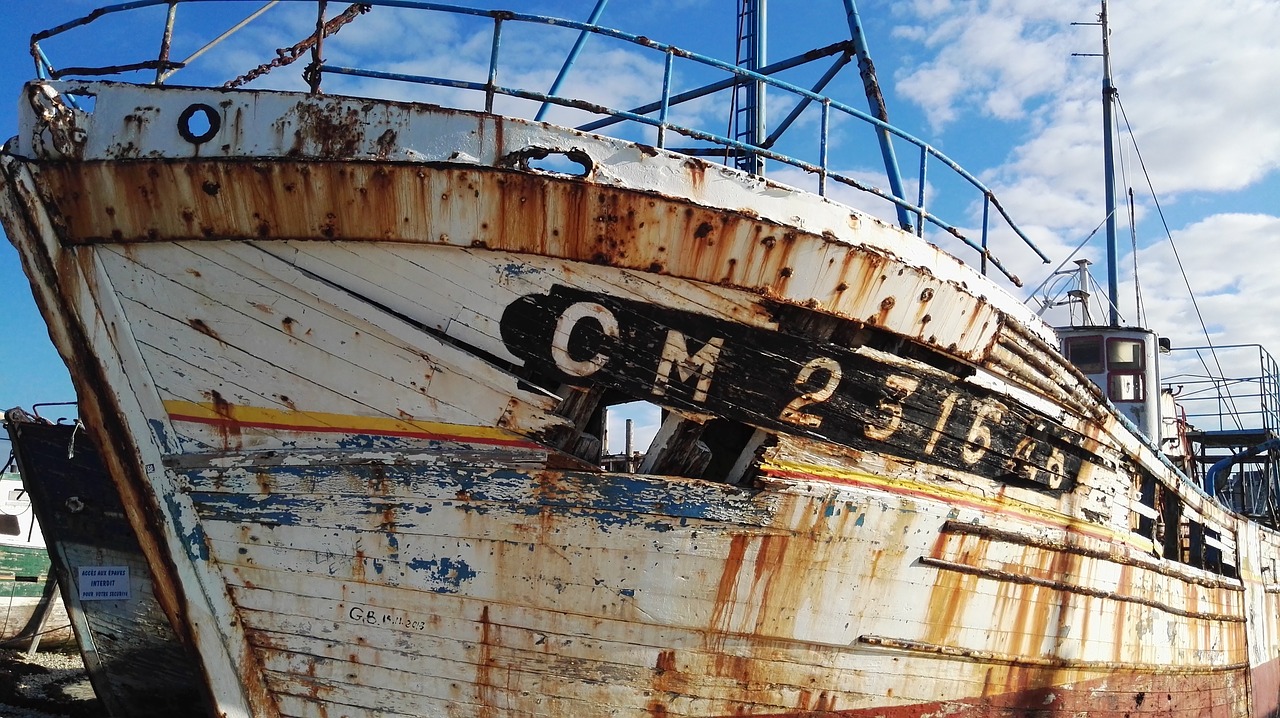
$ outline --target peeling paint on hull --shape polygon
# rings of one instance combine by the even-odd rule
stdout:
[[[1054,351],[1052,331],[983,277],[908,234],[802,192],[761,186],[727,168],[544,125],[437,108],[287,94],[150,89],[93,84],[95,123],[74,157],[44,147],[41,120],[28,115],[15,154],[5,157],[1,217],[20,252],[155,579],[157,598],[200,655],[217,712],[240,715],[765,716],[1266,715],[1276,707],[1280,590],[1265,573],[1280,537],[1225,512],[1180,479],[1108,410],[1096,391]],[[639,474],[608,473],[597,468],[602,406],[643,399],[669,410]],[[195,103],[226,109],[214,154],[195,158],[163,122],[120,130],[139,106],[164,119]],[[1142,523],[1144,481],[1217,545],[1179,548]],[[396,147],[309,142],[310,118],[355,113],[368,140],[394,128]],[[535,171],[509,159],[532,147],[579,152],[593,170],[580,178]],[[287,146],[268,129],[298,127]]]

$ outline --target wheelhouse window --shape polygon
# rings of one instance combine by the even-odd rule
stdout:
[[[1113,372],[1108,375],[1108,397],[1115,402],[1138,402],[1145,401],[1146,396],[1143,375],[1135,373],[1119,373]]]
[[[1107,342],[1108,355],[1107,360],[1107,368],[1112,371],[1142,371],[1144,367],[1144,357],[1143,344],[1140,340],[1113,338]]]
[[[1068,360],[1082,372],[1086,374],[1095,374],[1103,372],[1105,368],[1103,357],[1103,339],[1099,335],[1089,337],[1071,337],[1066,340],[1065,347]]]

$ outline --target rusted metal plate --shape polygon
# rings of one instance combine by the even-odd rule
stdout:
[[[66,222],[65,241],[72,243],[224,238],[282,239],[307,238],[358,241],[441,243],[552,256],[738,287],[796,303],[824,308],[872,326],[884,327],[977,361],[985,351],[999,323],[996,311],[959,285],[937,279],[929,272],[894,262],[873,248],[850,244],[741,214],[670,201],[651,192],[627,191],[605,185],[490,169],[442,167],[426,172],[414,165],[208,162],[182,163],[168,161],[119,164],[47,165],[39,170]],[[239,187],[239,192],[222,192],[221,187]]]
[[[983,301],[974,302],[972,289],[987,284],[971,269],[925,242],[898,242],[899,231],[833,203],[775,185],[747,182],[734,170],[605,138],[513,119],[404,104],[270,93],[217,93],[216,98],[183,89],[157,91],[132,86],[56,84],[51,86],[95,94],[94,123],[74,172],[55,182],[69,241],[196,237],[318,237],[474,244],[613,264],[770,292],[800,304],[815,302],[854,319],[882,324],[973,357],[994,335],[996,320],[987,300],[1049,338],[1052,332],[1018,302],[999,291],[978,291]],[[525,169],[511,158],[531,149],[585,156],[592,169],[580,178]],[[218,136],[197,145],[182,139],[178,119],[196,104],[220,109]],[[20,135],[20,151],[39,146],[40,129],[30,126]],[[451,172],[420,172],[423,165],[448,165]],[[318,165],[315,159],[347,161]]]

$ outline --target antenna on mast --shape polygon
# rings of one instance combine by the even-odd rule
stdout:
[[[1108,287],[1110,309],[1109,314],[1110,326],[1119,327],[1118,303],[1119,299],[1118,264],[1118,246],[1115,215],[1116,211],[1114,153],[1114,142],[1112,134],[1115,89],[1112,83],[1109,43],[1109,32],[1106,0],[1101,0],[1100,22],[1102,30],[1103,88],[1104,156],[1105,206],[1107,217],[1106,235],[1107,239]]]
[[[1119,311],[1118,248],[1116,218],[1115,173],[1113,127],[1113,109],[1116,91],[1112,83],[1110,55],[1107,0],[1100,0],[1101,6],[1098,23],[1071,23],[1075,25],[1100,25],[1102,33],[1103,83],[1102,87],[1103,103],[1104,181],[1106,223],[1106,259],[1108,283],[1109,326],[1120,327]],[[1094,53],[1074,53],[1075,56],[1100,56]]]

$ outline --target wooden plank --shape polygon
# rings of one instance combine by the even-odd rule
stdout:
[[[139,339],[150,346],[182,346],[167,354],[198,362],[213,378],[225,373],[259,396],[272,396],[272,389],[285,389],[295,395],[280,399],[277,393],[270,405],[281,407],[300,404],[316,411],[358,413],[363,406],[389,416],[430,418],[493,426],[511,401],[516,381],[507,376],[507,390],[495,390],[468,379],[479,374],[454,366],[442,375],[438,358],[426,358],[371,325],[355,326],[318,310],[316,302],[306,306],[286,296],[281,288],[251,282],[242,271],[230,271],[211,261],[200,261],[188,252],[150,248],[144,254],[147,267],[132,262],[113,269],[117,274],[131,269],[129,286],[145,287],[164,283],[166,316],[138,304],[127,305]],[[200,293],[215,288],[253,307],[270,306],[273,314],[281,315],[279,326],[264,319],[260,310],[240,309]],[[434,354],[446,354],[464,362],[458,351],[424,334],[418,343],[428,345]],[[177,396],[190,402],[219,387],[194,386]],[[263,367],[262,358],[290,356],[288,366]],[[168,358],[152,359],[153,371],[164,373]],[[235,372],[236,366],[253,366],[256,375]],[[182,278],[185,286],[181,289],[172,277]],[[206,249],[215,259],[231,262]]]
[[[323,700],[313,696],[299,696],[286,693],[287,687],[282,685],[275,690],[274,697],[282,716],[290,718],[421,718],[421,714],[396,713],[389,710],[347,705],[335,700],[331,697]],[[273,677],[268,680],[269,685],[274,686],[287,680],[282,677],[278,680]],[[436,712],[443,712],[448,706],[440,706]]]

